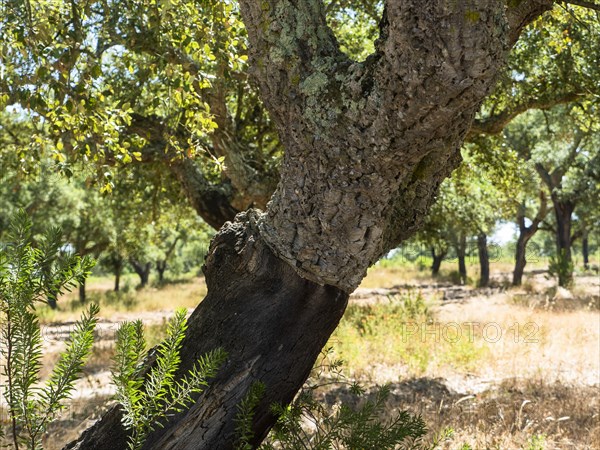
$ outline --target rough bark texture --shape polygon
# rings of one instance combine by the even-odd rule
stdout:
[[[507,19],[503,2],[492,0],[467,2],[443,1],[412,1],[390,2],[385,9],[375,53],[363,63],[353,62],[340,52],[331,31],[326,26],[321,2],[317,0],[291,1],[263,1],[243,0],[240,4],[251,42],[250,56],[263,98],[280,132],[286,151],[281,170],[282,179],[270,203],[260,231],[270,246],[304,277],[323,284],[334,284],[347,291],[357,288],[368,267],[417,229],[442,179],[460,162],[459,147],[482,100],[489,90],[508,50],[509,21],[514,21],[515,31],[523,25],[512,16]],[[520,2],[524,4],[535,3],[525,14],[551,2]]]
[[[149,438],[146,449],[232,449],[236,440],[235,429],[239,403],[247,393],[252,383],[259,381],[265,384],[265,395],[255,412],[254,421],[257,443],[261,440],[274,421],[269,406],[274,403],[288,403],[306,379],[318,354],[341,318],[347,304],[348,294],[332,286],[321,286],[299,277],[289,265],[277,258],[263,241],[256,228],[256,213],[251,211],[240,215],[235,223],[226,225],[212,242],[204,270],[209,294],[191,316],[182,354],[182,371],[188,370],[197,358],[208,351],[221,347],[227,351],[228,359],[208,389],[190,410],[171,419],[178,426],[159,430]],[[115,407],[77,441],[69,445],[67,449],[112,450],[125,448],[126,436],[119,422],[119,409]]]
[[[519,11],[507,10],[502,1],[409,0],[389,2],[385,10],[375,53],[363,63],[355,63],[342,54],[326,23],[321,0],[240,0],[240,6],[249,35],[251,63],[264,100],[278,128],[285,150],[280,182],[265,214],[243,213],[234,224],[225,225],[212,242],[205,269],[209,294],[192,315],[182,357],[185,370],[204,352],[222,346],[230,357],[208,390],[188,412],[176,417],[148,440],[147,449],[229,449],[234,447],[237,406],[255,380],[264,382],[267,390],[255,414],[254,427],[258,443],[274,423],[268,406],[273,402],[289,403],[306,378],[317,355],[339,321],[347,302],[347,293],[357,287],[369,265],[417,229],[441,181],[459,163],[459,147],[484,96],[488,93],[509,46],[526,23],[553,4],[548,0],[526,0],[519,2]],[[124,448],[124,435],[118,424],[118,409],[113,409],[70,448],[109,450]]]
[[[490,268],[489,255],[487,245],[487,235],[484,233],[479,233],[477,237],[478,253],[480,268],[480,278],[478,283],[479,287],[487,287],[489,284],[490,272]]]

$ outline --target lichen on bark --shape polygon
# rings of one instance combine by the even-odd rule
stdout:
[[[289,1],[270,1],[267,11],[251,0],[242,0],[241,5],[251,44],[250,59],[262,61],[253,72],[265,101],[277,126],[286,151],[281,170],[281,180],[259,227],[264,239],[278,255],[292,265],[301,276],[321,284],[332,284],[350,292],[357,287],[370,265],[417,229],[441,182],[460,161],[459,148],[481,102],[491,87],[508,49],[509,21],[504,4],[495,0],[462,2],[448,1],[417,1],[389,2],[385,9],[375,53],[362,63],[354,62],[341,52],[331,30],[327,27],[321,2],[317,0]]]

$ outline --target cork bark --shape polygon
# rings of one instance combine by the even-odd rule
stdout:
[[[509,23],[523,24],[499,1],[389,1],[383,14],[375,53],[362,63],[353,61],[340,51],[332,31],[326,26],[322,3],[318,0],[287,1],[273,0],[262,1],[242,0],[240,4],[251,42],[250,55],[254,75],[259,84],[262,96],[276,124],[286,151],[281,170],[282,177],[261,224],[262,235],[275,252],[294,267],[301,276],[321,284],[333,284],[349,293],[357,287],[369,266],[417,229],[436,193],[440,183],[460,161],[459,148],[483,99],[490,89],[503,62],[514,32]],[[534,9],[525,7],[529,2],[520,2],[519,6],[528,21]]]

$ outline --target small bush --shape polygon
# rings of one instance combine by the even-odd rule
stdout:
[[[422,440],[428,430],[420,416],[413,415],[406,411],[401,411],[389,420],[382,419],[386,401],[390,393],[390,387],[384,386],[374,393],[373,398],[361,402],[366,396],[364,391],[357,383],[349,383],[343,374],[341,360],[330,360],[331,349],[327,349],[313,372],[312,382],[309,380],[293,402],[288,406],[273,405],[273,412],[278,418],[277,423],[260,449],[264,450],[285,449],[308,449],[312,450],[341,449],[385,450],[390,449],[425,449]],[[318,398],[318,391],[325,384],[348,385],[357,405],[352,405],[348,402],[342,402],[331,407]]]
[[[180,351],[186,328],[186,309],[179,309],[167,327],[167,338],[156,348],[156,360],[148,371],[144,371],[144,359],[146,344],[142,321],[124,322],[118,330],[112,376],[113,382],[116,386],[116,398],[123,408],[123,424],[130,432],[129,449],[134,450],[141,449],[148,435],[163,419],[188,407],[192,400],[193,394],[201,392],[207,384],[207,379],[214,376],[226,357],[225,351],[218,349],[199,359],[187,375],[180,380],[175,380],[175,374],[180,364]]]
[[[67,341],[67,348],[61,355],[45,384],[40,387],[40,375],[42,355],[42,340],[36,304],[53,301],[66,290],[70,290],[85,279],[93,265],[93,261],[62,252],[61,232],[57,229],[50,229],[35,243],[32,231],[32,223],[25,213],[19,212],[11,221],[8,241],[0,249],[0,322],[2,329],[0,336],[0,354],[5,362],[1,368],[7,381],[3,394],[8,406],[11,440],[16,450],[22,446],[31,450],[41,449],[41,438],[50,423],[65,406],[65,400],[69,399],[74,389],[74,385],[91,351],[98,307],[92,304],[76,324]]]

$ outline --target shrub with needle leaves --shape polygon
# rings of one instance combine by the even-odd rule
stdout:
[[[41,438],[48,425],[65,406],[64,401],[71,397],[76,381],[91,350],[98,309],[97,305],[90,305],[69,336],[66,349],[62,354],[45,384],[40,383],[42,344],[40,326],[36,313],[36,304],[53,300],[85,279],[93,265],[93,260],[61,252],[62,245],[60,229],[49,229],[36,243],[32,231],[32,222],[22,210],[13,217],[7,241],[0,246],[0,353],[3,361],[2,374],[7,382],[2,393],[7,403],[10,421],[12,444],[16,450],[22,447],[32,450],[41,449]]]
[[[389,386],[383,386],[376,391],[373,399],[368,399],[360,406],[351,405],[347,402],[342,402],[331,407],[318,398],[317,391],[325,386],[332,385],[347,386],[351,396],[358,400],[365,396],[365,391],[357,383],[344,379],[341,360],[330,360],[331,349],[325,349],[320,363],[315,367],[312,377],[289,406],[273,405],[272,409],[278,420],[265,442],[259,448],[263,450],[284,449],[288,450],[303,449],[307,450],[354,449],[390,450],[397,449],[423,450],[431,448],[422,441],[427,431],[423,419],[406,411],[399,411],[394,417],[387,419],[381,418],[390,392]],[[247,448],[249,441],[245,439],[238,448]]]
[[[226,357],[224,350],[217,349],[200,358],[186,376],[179,380],[174,379],[180,364],[180,350],[187,326],[185,309],[176,310],[175,316],[169,321],[166,339],[156,348],[156,361],[148,371],[143,370],[143,358],[146,345],[141,321],[124,322],[117,331],[117,339],[112,374],[113,382],[116,386],[116,398],[123,408],[123,424],[130,432],[129,449],[134,450],[141,449],[149,433],[154,430],[161,420],[188,407],[193,400],[193,394],[200,393],[207,384],[207,379],[214,376]]]

